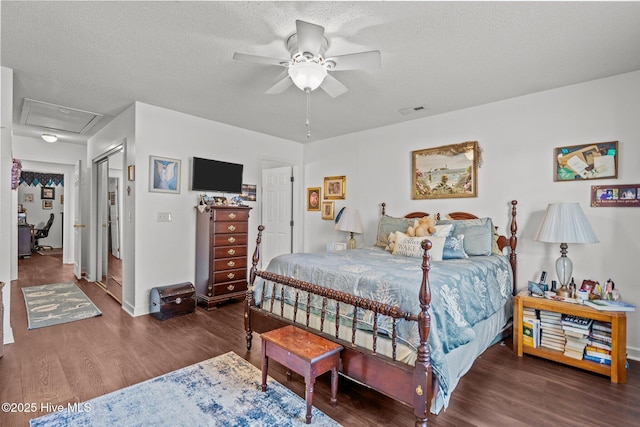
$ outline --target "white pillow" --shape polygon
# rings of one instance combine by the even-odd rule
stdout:
[[[399,255],[420,258],[423,256],[423,251],[421,245],[422,241],[428,238],[432,242],[432,247],[429,253],[431,257],[431,261],[441,261],[445,242],[446,236],[411,237],[401,232],[396,232],[396,239],[395,246],[393,250],[393,255]]]
[[[445,237],[449,236],[453,227],[453,224],[444,224],[442,225],[436,225],[435,227],[436,231],[431,235],[433,236],[441,237]]]

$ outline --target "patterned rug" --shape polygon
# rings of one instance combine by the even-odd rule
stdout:
[[[68,409],[31,420],[30,427],[77,426],[97,427],[102,426],[169,426],[173,427],[220,426],[305,426],[306,405],[305,400],[268,376],[266,393],[260,391],[261,371],[231,351],[225,354],[108,394],[83,403],[64,405]],[[312,411],[312,426],[340,426],[335,421],[314,407]]]
[[[37,251],[38,254],[43,256],[62,255],[63,253],[63,248],[54,248],[50,249],[42,249]]]
[[[22,288],[27,310],[28,324],[28,330],[54,325],[100,316],[102,313],[84,293],[73,283],[61,283],[37,286],[33,286]]]

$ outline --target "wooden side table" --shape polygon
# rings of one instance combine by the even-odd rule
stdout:
[[[522,291],[514,298],[514,324],[513,335],[514,351],[521,357],[524,353],[566,364],[610,377],[612,383],[626,383],[626,314],[622,312],[600,311],[587,306],[573,303],[563,302],[529,296],[527,291]],[[611,365],[597,363],[586,360],[579,360],[564,356],[562,352],[539,347],[536,348],[524,345],[522,338],[523,329],[523,312],[525,307],[555,312],[587,318],[611,324],[612,335]]]
[[[261,390],[266,392],[266,383],[269,357],[288,368],[287,377],[291,380],[291,369],[305,378],[306,421],[308,425],[311,421],[311,411],[315,380],[317,376],[331,370],[331,402],[334,407],[337,403],[338,370],[340,362],[340,352],[343,348],[342,346],[291,325],[261,334],[262,346],[262,383]]]

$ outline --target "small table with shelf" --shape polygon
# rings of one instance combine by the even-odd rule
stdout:
[[[600,311],[581,304],[558,301],[549,299],[529,296],[527,291],[522,291],[514,298],[514,328],[513,339],[514,349],[518,356],[522,357],[523,353],[529,354],[601,374],[610,377],[612,383],[626,383],[626,312]],[[540,347],[525,346],[522,339],[523,325],[522,319],[524,306],[539,310],[544,310],[582,317],[610,323],[612,331],[611,365],[602,364],[585,360],[579,360],[565,356],[562,352]]]

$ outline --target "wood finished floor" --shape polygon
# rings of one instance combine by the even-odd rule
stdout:
[[[4,346],[4,357],[0,358],[0,402],[55,404],[84,401],[233,350],[256,366],[260,367],[260,339],[255,336],[253,351],[246,352],[242,303],[227,304],[211,312],[198,308],[196,313],[164,321],[147,316],[132,318],[109,296],[95,284],[81,281],[77,284],[103,312],[102,317],[28,331],[21,287],[74,280],[72,266],[62,265],[60,257],[35,255],[30,259],[19,260],[19,280],[11,283],[11,322],[16,343]],[[631,361],[626,384],[611,384],[608,378],[529,356],[520,359],[512,352],[510,342],[505,345],[495,345],[486,351],[463,378],[454,393],[449,408],[429,421],[432,426],[640,426],[640,363]],[[362,386],[340,377],[337,408],[329,405],[330,387],[329,374],[317,379],[314,405],[345,426],[412,426],[414,418],[409,408]],[[275,379],[291,388],[300,396],[304,396],[304,382],[299,376],[287,383],[284,369],[272,362],[269,372]],[[34,414],[0,413],[0,427],[27,426],[28,420],[47,411]]]

